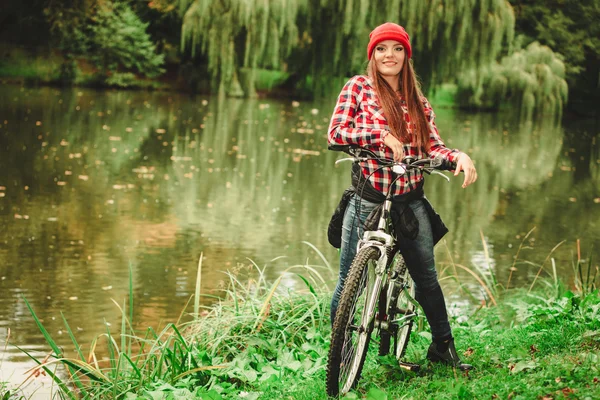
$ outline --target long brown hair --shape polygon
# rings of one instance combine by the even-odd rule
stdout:
[[[404,143],[412,143],[419,151],[428,152],[430,148],[429,127],[422,100],[423,95],[412,64],[412,60],[405,57],[403,67],[399,75],[399,88],[392,88],[377,69],[374,55],[369,62],[367,68],[367,73],[374,84],[374,88],[376,92],[392,134],[399,140]],[[411,123],[413,128],[410,136],[401,106],[401,100],[396,91],[397,89],[406,103]]]

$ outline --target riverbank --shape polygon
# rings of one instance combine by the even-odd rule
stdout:
[[[0,52],[3,56],[0,62],[0,82],[30,86],[78,87],[86,88],[107,89],[128,89],[166,91],[201,94],[209,94],[211,90],[211,82],[208,73],[190,64],[165,64],[165,72],[157,78],[144,78],[132,73],[120,73],[116,72],[107,77],[100,74],[93,65],[82,59],[75,59],[69,62],[65,58],[59,51],[53,51],[43,48],[25,48],[0,43]],[[258,69],[255,75],[257,96],[262,97],[282,97],[286,95],[285,91],[278,89],[288,76],[286,73],[274,70]]]
[[[329,320],[329,293],[323,289],[325,283],[316,267],[295,267],[285,272],[273,283],[266,282],[264,272],[257,267],[256,278],[242,283],[235,274],[229,274],[230,282],[226,298],[204,309],[195,301],[190,322],[173,321],[161,331],[150,328],[144,333],[130,331],[133,301],[123,301],[121,331],[131,335],[116,335],[109,329],[88,347],[78,343],[66,321],[66,328],[79,352],[64,355],[33,314],[54,353],[71,372],[73,379],[66,379],[64,373],[54,374],[55,360],[37,360],[43,370],[73,399],[87,396],[100,399],[223,399],[227,398],[262,399],[325,399],[325,376],[330,333]],[[600,297],[594,278],[583,284],[575,276],[574,287],[570,288],[555,280],[538,283],[531,293],[523,289],[492,292],[496,306],[489,300],[455,311],[452,323],[458,348],[464,360],[474,365],[476,369],[467,374],[426,362],[425,355],[431,336],[422,317],[412,336],[406,359],[423,365],[419,374],[402,371],[392,357],[378,357],[374,340],[360,383],[346,398],[387,399],[406,398],[410,399],[533,398],[563,398],[594,399],[600,389]],[[295,277],[300,285],[292,289],[281,287],[282,280]],[[8,399],[14,391],[2,394]]]

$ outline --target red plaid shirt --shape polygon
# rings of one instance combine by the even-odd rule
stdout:
[[[370,78],[363,76],[355,76],[348,81],[340,93],[330,124],[328,134],[328,143],[342,145],[356,145],[369,149],[382,158],[393,159],[393,152],[384,143],[384,138],[389,132],[389,128]],[[424,110],[428,120],[430,129],[430,142],[431,146],[428,156],[432,158],[441,157],[453,163],[459,151],[450,149],[445,146],[439,135],[434,121],[435,115],[428,101],[423,97]],[[369,160],[361,163],[362,174],[368,178],[373,187],[384,194],[388,192],[393,179],[391,168],[380,168],[376,160]],[[415,188],[417,183],[423,180],[423,173],[415,169],[400,177],[394,186],[394,195],[404,194]],[[413,156],[418,159],[423,158],[419,153],[413,143],[403,143],[404,156]],[[406,103],[402,99],[401,104],[407,122],[409,133],[413,126],[410,122]]]

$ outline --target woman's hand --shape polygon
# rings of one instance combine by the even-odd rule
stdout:
[[[399,140],[389,132],[384,139],[384,144],[392,150],[394,157],[394,161],[401,162],[404,156],[403,147]]]
[[[473,162],[469,156],[465,153],[460,152],[456,161],[457,161],[457,166],[454,173],[455,177],[459,174],[461,170],[465,173],[464,181],[461,187],[465,188],[477,180],[477,174],[476,169]]]

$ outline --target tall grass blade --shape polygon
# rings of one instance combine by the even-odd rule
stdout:
[[[107,333],[105,334],[107,338],[107,346],[109,354],[110,369],[114,372],[116,369],[116,354],[115,349],[117,346],[110,332],[109,324],[108,324],[106,320],[105,319],[105,324]],[[115,374],[112,378],[116,378]]]
[[[247,258],[257,271],[259,275],[259,280],[258,278],[257,286],[261,287],[262,286],[266,286],[267,284],[265,277],[265,272],[266,266],[261,270],[259,266],[251,259]]]
[[[63,320],[65,327],[77,353],[82,361],[86,361],[82,351],[80,346],[75,337],[73,332],[64,315],[62,311],[61,310],[60,314]]]
[[[555,260],[554,258],[551,258],[552,269],[553,273],[554,286],[555,290],[555,294],[558,298],[559,294],[559,286],[557,272]]]
[[[528,294],[532,290],[535,283],[537,279],[541,273],[544,265],[554,251],[563,244],[566,240],[562,240],[564,241],[559,242],[550,252],[542,264],[541,264],[539,269],[528,291]]]
[[[9,329],[8,327],[7,335],[4,346],[2,354],[2,356],[0,356],[0,371],[2,371],[2,365],[4,357],[4,354],[7,354],[7,349],[11,333],[10,327]]]
[[[518,249],[516,254],[512,265],[510,269],[510,273],[507,282],[506,288],[507,290],[510,286],[510,282],[512,277],[513,271],[517,270],[516,269],[515,265],[519,258],[519,255],[525,241],[536,228],[537,227],[533,227],[525,236],[521,242]]]
[[[52,338],[39,319],[35,313],[33,309],[27,300],[23,295],[23,299],[26,305],[33,317],[36,324],[40,330],[46,341],[50,346],[53,350],[56,357],[61,357],[62,353],[59,347],[56,343]]]
[[[133,280],[133,267],[131,261],[129,263],[129,323],[132,335],[136,334],[135,333],[133,327],[133,323],[134,323],[133,319],[134,303]],[[129,339],[129,344],[127,347],[127,354],[130,358],[131,354],[131,350],[132,338]],[[125,334],[125,330],[123,330],[121,334]]]
[[[201,253],[198,264],[197,276],[195,288],[194,307],[194,316],[195,320],[198,320],[199,316],[200,299],[201,289],[201,279],[202,269],[203,253]]]
[[[70,338],[74,346],[76,351],[80,358],[83,363],[85,360],[79,344],[76,339],[73,332],[64,315],[61,310],[60,313],[64,323],[65,327]],[[87,396],[87,392],[84,387],[76,373],[76,371],[74,371],[69,367],[68,367],[72,378],[76,385],[82,392],[84,395],[84,397]]]
[[[589,292],[594,289],[593,288],[594,282],[590,282],[590,277],[592,266],[592,259],[593,257],[591,253],[590,254],[588,262],[587,271],[586,281],[586,285],[588,288],[588,292]]]
[[[128,338],[126,334],[126,321],[127,319],[125,313],[122,313],[121,320],[121,352],[127,352],[127,344]],[[124,298],[123,303],[123,307],[125,310],[126,305],[126,301]]]
[[[327,260],[321,252],[311,243],[307,241],[303,241],[301,242],[307,245],[313,249],[321,259],[328,269],[331,269],[331,267]]]
[[[266,298],[260,311],[255,321],[252,331],[255,333],[262,324],[268,315],[269,307],[270,302],[278,286],[281,281],[283,275],[280,275],[274,283]]]
[[[460,264],[455,264],[455,266],[460,268],[472,275],[482,287],[486,292],[488,296],[494,305],[498,305],[495,298],[491,290],[490,289],[482,279],[474,272],[470,269]]]
[[[306,285],[308,288],[311,294],[316,297],[317,295],[315,290],[308,280],[303,276],[299,274],[296,274]]]
[[[67,396],[69,399],[76,400],[76,396],[67,386],[53,371],[48,368],[45,364],[49,364],[53,362],[41,362],[24,349],[18,346],[14,346],[18,349],[39,365],[52,379],[56,383],[66,397]],[[27,378],[24,382],[19,385],[19,388],[25,384],[29,378]]]

